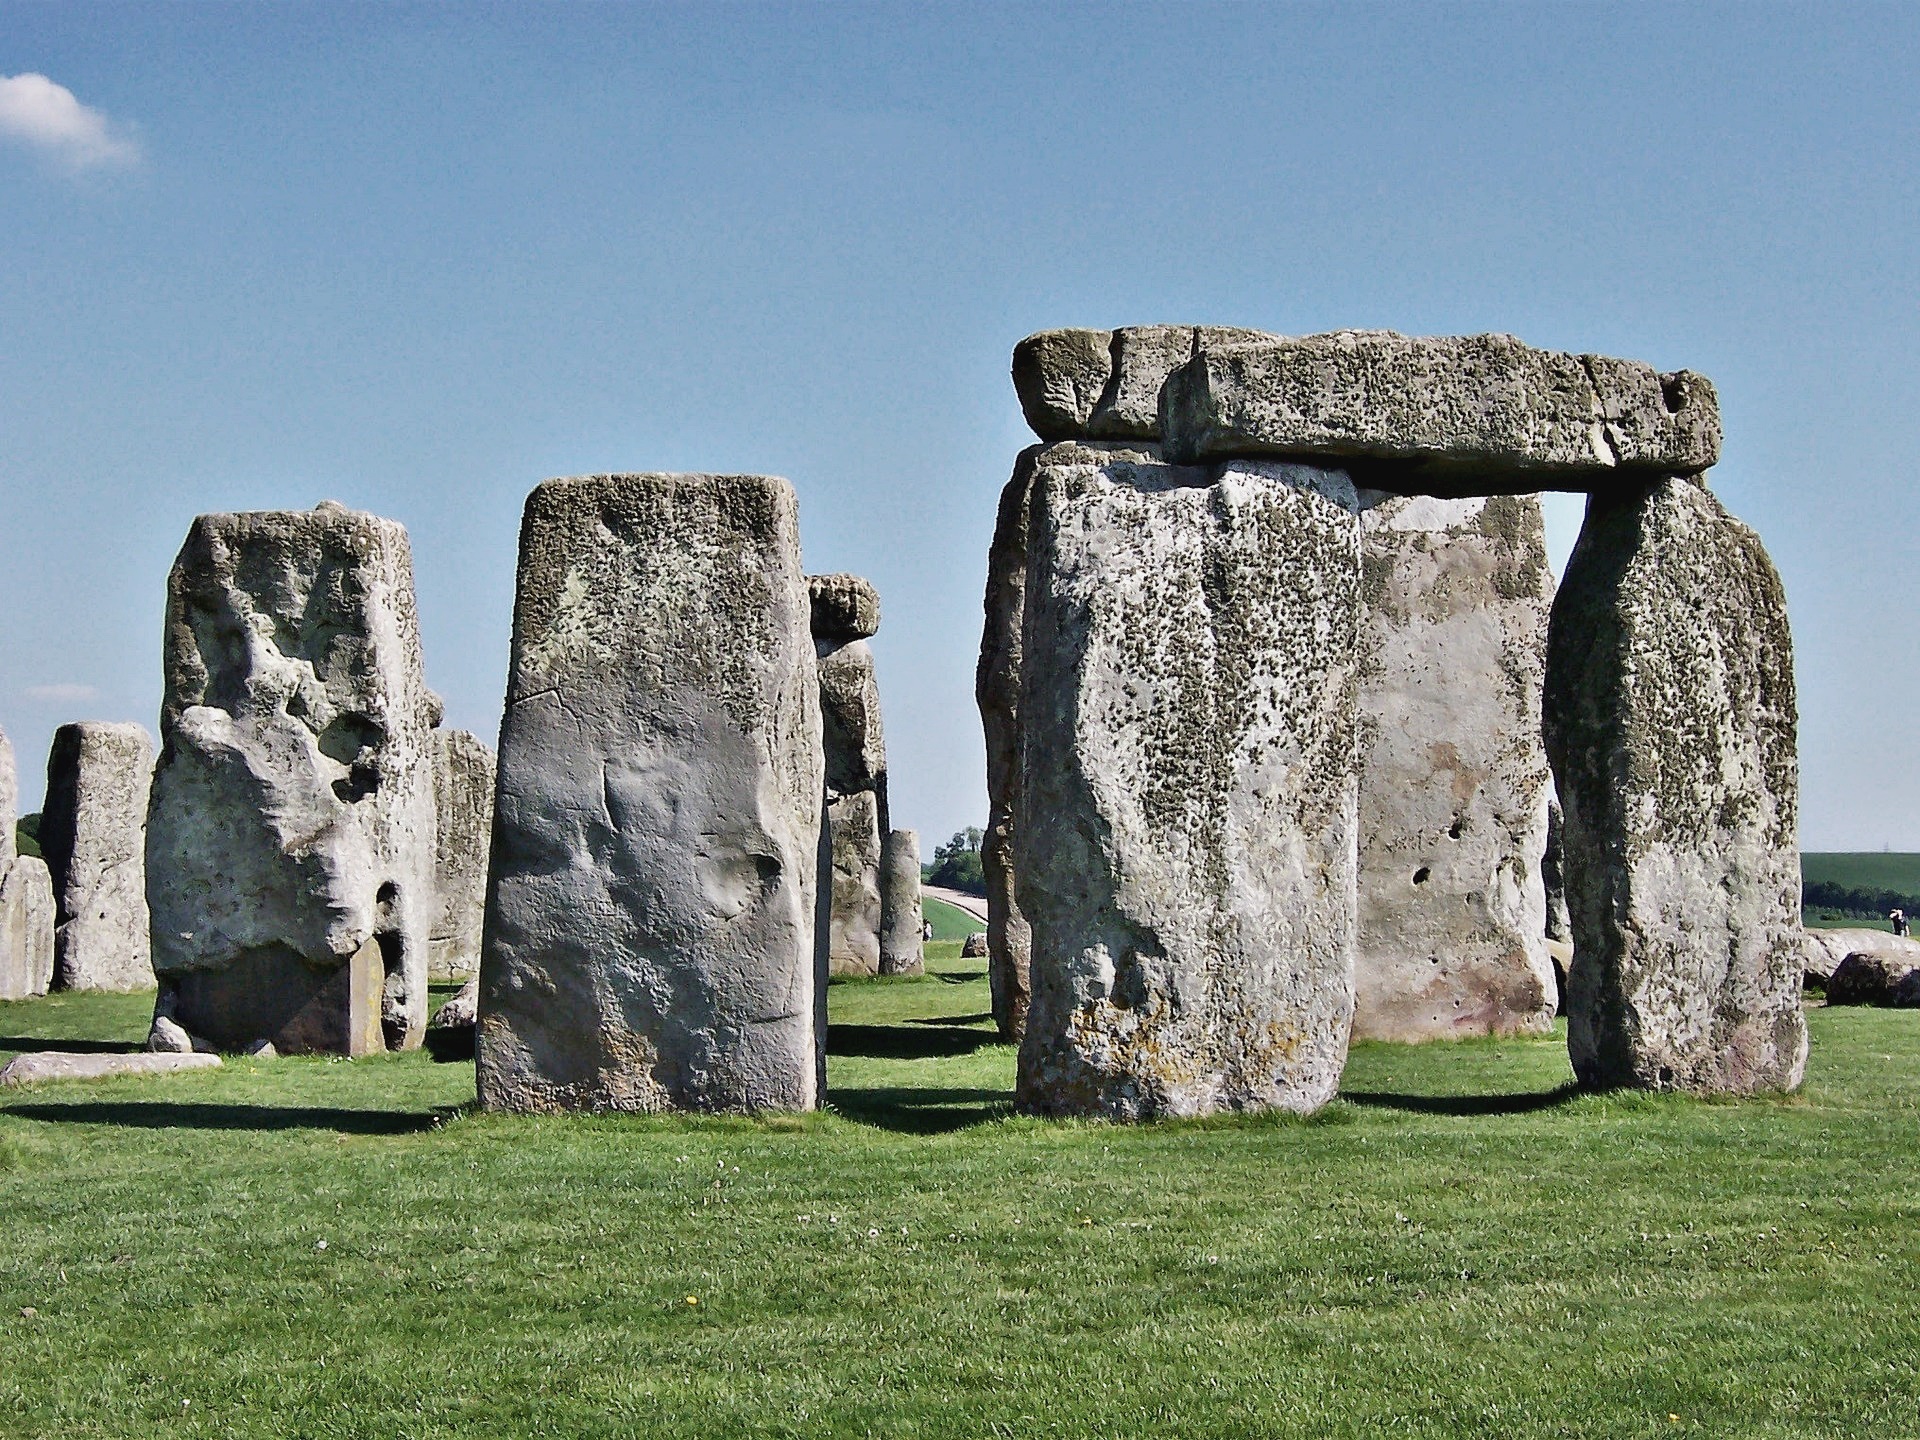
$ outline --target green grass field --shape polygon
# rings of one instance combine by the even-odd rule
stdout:
[[[835,983],[831,1113],[801,1118],[509,1117],[471,1113],[472,1068],[415,1054],[353,1062],[231,1060],[222,1072],[9,1091],[0,1109],[0,1415],[18,1436],[1171,1436],[1894,1436],[1920,1434],[1920,1013],[1814,1009],[1814,1056],[1803,1095],[1732,1103],[1573,1093],[1560,1039],[1355,1049],[1341,1099],[1312,1121],[1260,1118],[1123,1128],[1014,1119],[1006,1109],[1014,1056],[987,1031],[983,973],[943,944],[926,979]],[[145,1032],[146,997],[59,996],[0,1007],[0,1053],[52,1043],[128,1046]]]
[[[925,897],[923,901],[923,914],[933,927],[935,941],[963,941],[968,934],[985,929],[984,925],[955,906],[931,897]]]
[[[1804,884],[1833,883],[1849,889],[1890,890],[1920,897],[1920,854],[1895,852],[1803,852],[1800,859]],[[1861,916],[1811,907],[1802,910],[1804,924],[1817,927],[1851,927],[1890,930],[1890,923],[1883,915]]]

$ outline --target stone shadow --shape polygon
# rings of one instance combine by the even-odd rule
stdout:
[[[829,1056],[893,1059],[931,1059],[971,1054],[984,1047],[1002,1043],[992,1031],[954,1028],[962,1024],[977,1023],[975,1019],[958,1018],[933,1022],[919,1021],[896,1025],[850,1024],[829,1024],[827,1046]]]
[[[947,1134],[996,1120],[1012,1113],[1012,1092],[975,1088],[829,1087],[827,1106],[847,1119],[897,1133],[920,1135]]]
[[[1418,1114],[1469,1117],[1527,1114],[1558,1108],[1587,1092],[1576,1082],[1569,1080],[1551,1091],[1463,1095],[1425,1095],[1380,1091],[1340,1091],[1338,1098],[1358,1106],[1396,1110]]]
[[[459,1112],[461,1107],[448,1107],[426,1112],[381,1111],[326,1107],[282,1107],[266,1105],[159,1102],[78,1102],[74,1103],[34,1103],[0,1106],[0,1114],[55,1123],[106,1124],[131,1128],[257,1131],[317,1130],[356,1135],[391,1136],[428,1132]]]
[[[58,1052],[76,1054],[124,1054],[137,1053],[143,1049],[144,1040],[112,1041],[79,1038],[16,1036],[0,1035],[0,1053]]]

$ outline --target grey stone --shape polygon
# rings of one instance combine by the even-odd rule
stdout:
[[[822,879],[830,884],[829,909],[828,973],[835,975],[869,976],[881,973],[882,897],[881,893],[882,833],[877,795],[870,789],[835,795],[830,789],[826,811],[831,873]]]
[[[1161,434],[1160,394],[1167,377],[1206,346],[1240,344],[1280,338],[1253,330],[1217,326],[1147,325],[1110,330],[1063,329],[1040,332],[1018,343],[1013,354],[1012,377],[1025,417],[1037,436],[1047,442],[1087,439],[1108,441],[1157,440]]]
[[[1910,965],[1920,966],[1920,940],[1868,928],[1806,928],[1802,938],[1802,970],[1804,983],[1812,988],[1823,989],[1841,962],[1853,954],[1881,955],[1904,960]]]
[[[1897,952],[1879,951],[1849,953],[1835,968],[1825,986],[1827,1004],[1838,1006],[1887,1006],[1893,1004],[1895,995],[1910,976],[1920,972],[1920,965],[1911,957]]]
[[[1694,479],[1680,477],[1592,499],[1553,612],[1547,673],[1545,735],[1564,812],[1568,893],[1575,948],[1566,994],[1570,1054],[1576,1074],[1585,1084],[1735,1093],[1794,1088],[1803,1074],[1808,1039],[1800,1004],[1803,967],[1797,834],[1798,779],[1792,649],[1782,584],[1758,539]]]
[[[1908,971],[1894,986],[1889,996],[1888,1003],[1892,1008],[1920,1008],[1920,967]]]
[[[880,974],[882,913],[881,876],[883,840],[887,830],[886,752],[874,658],[866,640],[838,638],[859,627],[843,623],[849,610],[867,610],[877,626],[878,600],[870,585],[853,575],[811,576],[813,634],[819,676],[825,767],[826,822],[831,850],[829,969],[834,975]],[[823,597],[868,596],[872,604],[823,603]]]
[[[1344,473],[1257,462],[1200,472],[1066,448],[1036,457],[1032,486],[1019,706],[1024,761],[1014,824],[1014,865],[1021,909],[1032,927],[1032,998],[1019,1057],[1017,1099],[1027,1111],[1131,1118],[1273,1108],[1309,1112],[1333,1096],[1344,1060],[1353,1008],[1356,658],[1360,544],[1358,500]]]
[[[199,1049],[190,1034],[174,1020],[164,1014],[154,1017],[144,1049],[149,1052],[160,1053],[192,1053]]]
[[[1355,1038],[1414,1041],[1550,1031],[1556,1002],[1554,972],[1546,946],[1546,901],[1542,876],[1551,776],[1539,731],[1546,631],[1553,590],[1537,496],[1462,499],[1380,498],[1363,513],[1364,622],[1361,634],[1359,832]]]
[[[523,524],[476,1043],[479,1098],[486,1108],[517,1110],[805,1110],[817,1104],[815,888],[824,788],[819,689],[792,487],[774,477],[644,474],[549,480],[528,497]]]
[[[51,878],[56,903],[55,982],[61,989],[120,991],[145,989],[154,986],[145,885],[145,831],[154,749],[148,733],[140,725],[84,722],[60,726],[51,747],[39,840]]]
[[[434,916],[429,931],[428,974],[431,980],[465,979],[477,973],[483,928],[488,860],[491,836],[496,768],[493,750],[472,733],[458,730],[437,730],[432,733],[436,811],[435,893]]]
[[[270,1040],[260,1039],[248,1047],[245,1053],[251,1058],[258,1059],[269,1059],[278,1058],[279,1052]]]
[[[987,958],[990,952],[988,931],[970,932],[965,938],[962,945],[961,958]]]
[[[17,854],[15,831],[17,820],[17,777],[13,749],[4,732],[0,730],[0,1000],[19,999],[46,993],[52,981],[54,906],[51,879],[42,860]]]
[[[847,572],[808,576],[811,630],[816,639],[841,642],[865,639],[876,634],[880,626],[880,601],[876,588],[862,577]]]
[[[882,928],[880,940],[880,973],[886,975],[921,974],[924,970],[922,924],[921,864],[918,836],[914,830],[897,829],[888,832],[884,846],[881,880],[882,904]]]
[[[83,1080],[153,1075],[221,1067],[221,1057],[205,1053],[81,1053],[50,1051],[21,1053],[0,1070],[0,1086],[16,1086],[63,1080]]]
[[[1537,350],[1506,334],[1413,338],[1385,331],[1340,331],[1302,338],[1207,346],[1167,378],[1161,416],[1168,459],[1188,463],[1230,456],[1268,455],[1365,466],[1355,472],[1366,484],[1406,492],[1474,494],[1632,486],[1655,476],[1703,471],[1719,458],[1721,430],[1716,396],[1707,378],[1685,370],[1664,375],[1639,362]]]
[[[1571,925],[1566,898],[1563,837],[1564,817],[1556,796],[1549,803],[1546,847],[1541,862],[1546,904],[1545,933],[1548,940],[1570,944],[1571,940]]]
[[[400,524],[328,502],[311,511],[203,515],[195,520],[169,579],[160,758],[154,777],[145,856],[159,1010],[224,1050],[240,1050],[265,1037],[280,1051],[357,1055],[416,1046],[425,1020],[428,940],[434,908],[435,811],[431,730],[440,704],[424,684],[408,540]]]
[[[428,1030],[469,1029],[476,1024],[480,981],[477,976],[467,982],[436,1011],[428,1023]]]

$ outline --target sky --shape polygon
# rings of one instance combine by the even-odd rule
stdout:
[[[1727,431],[1714,489],[1767,543],[1788,591],[1800,698],[1804,849],[1920,849],[1920,549],[1912,509],[1920,396],[1920,7],[1731,5],[1167,5],[97,6],[0,4],[0,721],[19,751],[24,808],[37,806],[52,728],[73,718],[157,720],[165,575],[195,513],[340,501],[404,521],[412,539],[428,675],[456,725],[496,737],[506,672],[519,509],[542,478],[619,469],[779,473],[797,486],[807,568],[865,573],[884,597],[878,654],[895,816],[932,844],[985,814],[982,740],[971,692],[994,504],[1027,434],[1006,371],[1015,341],[1050,326],[1217,322],[1295,335],[1354,325],[1431,335],[1506,330],[1538,346],[1627,356],[1712,377]],[[1550,503],[1551,546],[1564,556],[1580,521],[1577,499]]]

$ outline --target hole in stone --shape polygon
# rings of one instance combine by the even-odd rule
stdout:
[[[1659,1069],[1658,1080],[1661,1087],[1666,1088],[1671,1086],[1674,1078],[1672,1069],[1663,1066]]]
[[[337,798],[348,804],[356,803],[379,789],[379,772],[377,766],[370,762],[353,764],[346,776],[334,781],[331,787]]]
[[[368,751],[377,748],[385,740],[385,730],[379,721],[367,716],[349,713],[339,714],[318,733],[316,744],[321,753],[343,765],[353,765]]]
[[[396,932],[382,930],[376,934],[384,974],[381,1027],[383,1043],[389,1052],[399,1051],[405,1044],[408,1029],[404,1016],[404,1002],[401,992],[404,987],[404,938]]]
[[[1662,376],[1660,380],[1663,402],[1669,414],[1675,414],[1684,409],[1690,401],[1690,386],[1682,375],[1675,373]]]
[[[1429,956],[1429,963],[1436,966],[1440,963],[1437,955]]]
[[[1415,871],[1412,878],[1414,885],[1420,885],[1427,883],[1431,875],[1430,867],[1422,866]]]
[[[1449,838],[1457,840],[1461,837],[1464,831],[1464,822],[1463,818],[1456,816],[1448,831]]]

